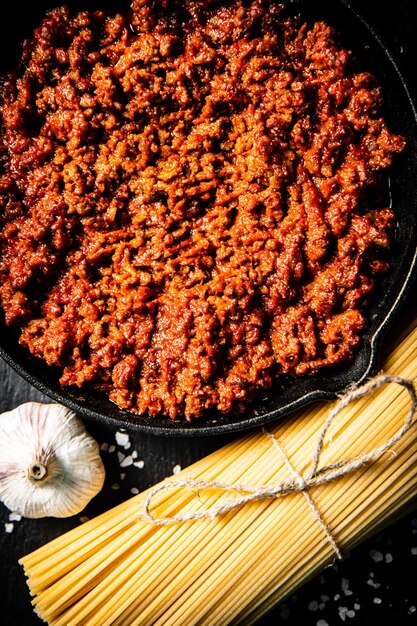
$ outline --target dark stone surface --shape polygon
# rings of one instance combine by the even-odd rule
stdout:
[[[358,547],[342,561],[306,584],[293,596],[262,620],[260,624],[283,623],[294,626],[336,626],[344,622],[353,626],[367,626],[396,623],[400,626],[417,623],[417,513],[410,513]],[[171,474],[176,464],[184,467],[223,445],[232,436],[178,439],[163,438],[131,433],[132,449],[138,450],[138,458],[144,461],[144,469],[134,468],[121,469],[115,453],[102,452],[107,474],[104,488],[81,515],[92,517],[127,499],[133,486],[141,490]],[[8,522],[9,512],[0,504],[0,626],[34,626],[41,623],[32,612],[29,595],[21,568],[17,562],[18,558],[80,523],[80,516],[64,519],[23,520],[14,524],[13,532],[6,534],[4,524]],[[380,34],[398,63],[415,97],[417,93],[415,66],[417,59],[417,3],[413,0],[380,1],[376,0],[355,0],[352,4],[364,15]],[[48,401],[19,377],[6,364],[0,362],[0,412],[11,409],[28,400]],[[88,423],[88,430],[101,443],[115,444],[115,429]],[[405,311],[396,328],[404,324]],[[119,478],[122,471],[127,475],[124,479]],[[112,489],[116,482],[120,489]]]

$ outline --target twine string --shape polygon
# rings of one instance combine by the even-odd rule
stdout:
[[[329,527],[324,520],[316,504],[306,487],[301,492],[314,516],[316,518],[320,525],[338,559],[342,559],[342,554],[336,541]],[[274,435],[264,428],[264,432],[271,440],[288,469],[295,479],[297,479],[304,488],[306,484],[305,480],[293,466],[279,441]]]
[[[253,486],[236,483],[231,484],[218,481],[211,481],[187,479],[162,482],[151,490],[144,501],[142,517],[153,524],[165,525],[203,519],[214,519],[248,503],[268,499],[282,497],[290,493],[301,493],[306,499],[313,514],[322,527],[328,541],[339,558],[341,554],[336,542],[309,492],[310,488],[326,484],[366,466],[378,458],[399,441],[411,428],[417,407],[417,397],[412,381],[392,375],[380,374],[371,379],[361,386],[351,386],[330,411],[328,417],[319,432],[310,467],[305,476],[298,473],[293,467],[279,442],[271,432],[264,430],[265,434],[269,437],[291,474],[291,478],[274,485],[263,485]],[[342,410],[353,401],[377,390],[389,383],[395,383],[405,388],[410,396],[410,409],[402,427],[389,440],[367,453],[320,467],[320,462],[326,435],[331,425]],[[194,510],[167,517],[156,517],[151,512],[151,504],[160,491],[179,488],[190,488],[194,490],[217,489],[227,494],[233,492],[235,497],[226,497],[208,509]]]

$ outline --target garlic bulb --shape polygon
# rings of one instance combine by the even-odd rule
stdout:
[[[49,516],[58,517],[66,517],[79,513],[102,487],[105,474],[97,443],[86,431],[83,425],[72,411],[58,404],[44,404],[28,402],[9,412],[0,415],[0,500],[11,510],[29,518],[37,518]]]

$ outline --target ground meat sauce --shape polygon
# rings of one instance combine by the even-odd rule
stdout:
[[[378,275],[387,268],[386,258],[394,221],[393,211],[379,202],[368,203],[394,153],[402,151],[405,140],[390,133],[380,113],[381,91],[371,74],[351,71],[350,53],[338,46],[334,31],[324,23],[307,24],[286,14],[284,7],[263,1],[161,3],[139,0],[124,14],[86,11],[72,16],[65,7],[50,12],[25,47],[19,69],[3,81],[1,147],[1,299],[7,323],[21,327],[21,344],[50,365],[62,368],[62,385],[90,385],[107,393],[118,406],[135,412],[197,419],[210,408],[236,413],[283,375],[305,375],[352,358],[365,324],[363,311]]]

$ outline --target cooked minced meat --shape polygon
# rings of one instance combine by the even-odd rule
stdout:
[[[387,268],[386,258],[394,221],[393,211],[377,198],[382,174],[405,141],[390,133],[381,115],[381,91],[371,74],[350,70],[350,53],[339,46],[332,28],[321,22],[309,25],[287,15],[283,6],[262,0],[161,2],[138,0],[125,13],[85,12],[73,16],[65,7],[51,11],[24,47],[19,68],[2,82],[0,262],[1,300],[7,323],[21,327],[21,344],[50,365],[62,368],[61,385],[90,385],[107,393],[118,406],[136,412],[194,419],[213,407],[224,413],[239,411],[262,390],[268,389],[281,375],[306,375],[351,358],[365,328],[364,309],[379,274]]]

